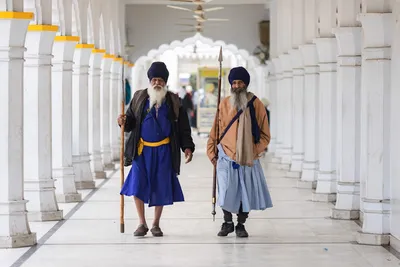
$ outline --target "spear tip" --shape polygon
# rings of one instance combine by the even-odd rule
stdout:
[[[222,48],[222,47],[221,45],[220,50],[218,61],[221,62],[223,61]]]

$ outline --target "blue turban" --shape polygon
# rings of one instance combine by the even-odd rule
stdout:
[[[167,83],[169,75],[169,72],[164,62],[153,62],[148,71],[147,74],[150,81],[154,78],[161,78]]]
[[[237,68],[232,68],[229,74],[228,79],[230,84],[232,85],[233,81],[236,80],[240,80],[242,81],[248,86],[250,82],[250,76],[248,72],[245,68],[241,67],[235,67]]]

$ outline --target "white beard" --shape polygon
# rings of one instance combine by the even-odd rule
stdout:
[[[232,111],[233,110],[235,110],[237,111],[241,109],[245,110],[248,101],[247,96],[247,91],[245,90],[238,93],[231,92],[230,102]]]
[[[167,91],[166,87],[164,87],[160,90],[156,90],[153,86],[150,85],[148,89],[149,98],[150,102],[150,107],[152,107],[156,104],[160,106],[165,98]]]

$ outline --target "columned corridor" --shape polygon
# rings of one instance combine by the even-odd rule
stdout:
[[[238,239],[233,234],[224,239],[216,236],[222,221],[222,211],[217,209],[216,221],[212,222],[210,198],[212,179],[212,169],[204,152],[200,148],[191,164],[183,166],[183,174],[180,178],[186,201],[166,208],[161,223],[165,236],[161,238],[156,238],[149,235],[143,238],[135,238],[132,234],[138,223],[137,216],[131,199],[126,198],[126,234],[119,234],[119,171],[107,171],[108,179],[96,182],[97,190],[79,190],[85,201],[79,204],[60,204],[60,208],[64,210],[66,220],[59,222],[39,222],[31,223],[32,231],[37,232],[38,242],[37,247],[8,250],[0,250],[0,266],[47,267],[88,266],[84,263],[93,266],[169,266],[240,266],[244,264],[263,267],[267,263],[271,266],[323,266],[330,267],[337,266],[339,259],[341,267],[397,267],[400,263],[398,258],[382,247],[359,245],[355,243],[356,233],[361,229],[356,222],[329,219],[332,204],[312,201],[311,189],[297,189],[297,179],[284,177],[286,173],[276,168],[277,164],[270,164],[264,168],[268,176],[267,181],[272,195],[274,207],[266,212],[252,212],[246,225],[250,235],[248,239]],[[197,147],[205,146],[206,139],[195,138]],[[146,209],[147,218],[153,218],[154,209]]]
[[[181,31],[167,25],[176,25],[179,12],[165,7],[166,1],[114,0],[0,0],[0,266],[87,266],[87,261],[96,266],[241,266],[248,263],[257,266],[337,266],[337,260],[343,260],[342,266],[382,267],[399,266],[400,236],[400,83],[400,0],[251,0],[215,0],[215,5],[223,5],[229,20],[224,31],[223,24],[182,37]],[[193,164],[183,166],[180,178],[187,201],[166,208],[162,223],[165,236],[159,240],[149,236],[138,240],[132,234],[138,222],[131,198],[126,200],[126,233],[119,233],[119,182],[120,132],[116,122],[123,99],[123,84],[130,83],[132,94],[148,85],[147,70],[153,61],[164,60],[170,70],[169,89],[178,93],[183,71],[191,77],[188,68],[200,69],[216,65],[220,46],[224,52],[224,69],[245,66],[251,75],[249,90],[269,104],[271,137],[267,155],[261,159],[272,194],[273,208],[263,212],[252,212],[246,226],[250,236],[247,240],[216,237],[223,216],[218,208],[217,222],[212,222],[211,209],[212,168],[205,155],[205,139],[192,130],[196,145]],[[233,29],[252,37],[257,25],[256,10],[261,21],[269,25],[268,58],[263,61],[250,51],[260,42],[230,34]],[[212,120],[214,111],[206,107],[202,117],[204,125]],[[212,82],[197,90],[212,96]],[[162,20],[150,25],[145,11]],[[195,8],[192,2],[181,6]]]

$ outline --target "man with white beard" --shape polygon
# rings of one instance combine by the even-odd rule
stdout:
[[[231,70],[228,77],[231,88],[231,95],[222,100],[219,107],[219,119],[218,123],[220,135],[217,139],[215,130],[217,126],[215,119],[207,145],[207,154],[212,164],[216,165],[218,186],[218,205],[222,208],[224,215],[224,222],[217,236],[226,236],[236,230],[236,237],[249,237],[244,225],[251,210],[264,210],[273,206],[259,158],[267,147],[270,141],[270,132],[265,108],[262,102],[252,93],[247,91],[250,80],[250,75],[244,67],[238,67]],[[235,228],[232,218],[232,213],[236,213],[238,222]]]
[[[160,226],[160,222],[163,206],[184,201],[183,193],[177,175],[180,174],[181,150],[185,153],[186,163],[190,163],[195,147],[191,135],[191,130],[187,115],[183,110],[179,97],[166,89],[169,73],[166,66],[163,62],[154,62],[149,69],[147,74],[150,82],[149,88],[136,91],[125,115],[119,115],[118,120],[119,126],[124,125],[126,132],[132,132],[125,147],[125,159],[132,159],[132,167],[122,188],[120,194],[128,196],[133,196],[140,222],[133,236],[145,236],[149,230],[145,217],[144,202],[150,207],[155,206],[155,214],[151,230],[152,236],[164,236]]]

